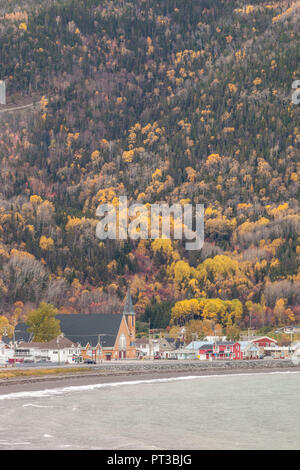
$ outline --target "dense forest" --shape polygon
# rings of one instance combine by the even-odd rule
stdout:
[[[153,328],[184,324],[196,319],[217,321],[223,328],[235,326],[258,328],[300,322],[300,106],[292,103],[292,83],[300,77],[300,1],[254,1],[248,4],[238,0],[72,0],[24,1],[9,0],[0,9],[0,79],[7,83],[7,106],[0,106],[0,313],[13,322],[16,317],[24,317],[43,300],[52,304],[62,313],[120,312],[126,288],[130,284],[139,319],[151,320]],[[200,203],[205,205],[205,244],[200,251],[185,251],[183,242],[170,240],[100,241],[96,236],[96,207],[103,202],[117,203],[119,195],[126,195],[130,202]],[[6,108],[16,107],[33,102],[34,107],[8,112]]]

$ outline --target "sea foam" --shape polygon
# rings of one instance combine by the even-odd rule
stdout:
[[[242,376],[257,376],[257,373],[253,372],[253,373],[223,374],[204,375],[190,376],[186,376],[167,378],[146,379],[116,382],[94,384],[75,386],[64,387],[58,388],[33,391],[16,392],[7,394],[0,395],[0,401],[11,399],[34,398],[40,398],[54,396],[58,396],[70,393],[84,391],[91,391],[104,388],[112,387],[131,386],[143,384],[154,384],[201,379],[223,378],[226,377],[236,378]],[[262,372],[258,375],[299,374],[300,371],[274,371],[270,372]]]

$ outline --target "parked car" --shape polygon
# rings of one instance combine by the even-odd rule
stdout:
[[[161,356],[158,354],[157,353],[154,357],[155,360],[157,360],[161,359]]]
[[[85,361],[84,359],[84,364],[96,364],[96,361],[91,359],[86,359]]]

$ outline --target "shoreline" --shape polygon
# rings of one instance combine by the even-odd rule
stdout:
[[[82,373],[50,376],[6,379],[0,380],[0,396],[12,393],[25,392],[33,392],[48,389],[83,386],[101,384],[107,384],[121,382],[127,382],[139,380],[154,380],[195,376],[199,377],[204,376],[218,376],[278,373],[300,373],[300,366],[278,363],[267,366],[264,364],[258,364],[254,367],[241,367],[241,364],[236,364],[236,367],[221,367],[215,364],[210,366],[202,364],[199,368],[192,364],[185,363],[182,367],[172,368],[164,367],[159,369],[158,367],[151,368],[149,363],[146,371],[143,367],[124,368],[119,367],[106,369],[104,368],[90,372]]]

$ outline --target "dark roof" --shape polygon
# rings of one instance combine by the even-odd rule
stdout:
[[[214,344],[203,344],[198,348],[201,350],[213,350]]]
[[[98,342],[98,335],[105,335],[100,337],[100,342],[102,347],[113,347],[115,344],[117,336],[123,316],[122,314],[60,314],[55,317],[61,322],[60,328],[63,334],[74,343],[80,343],[83,347],[89,344],[93,347],[97,346]]]
[[[227,346],[229,345],[233,345],[237,343],[237,341],[225,341],[223,342],[217,342],[216,345],[223,345]]]
[[[18,342],[22,341],[26,342],[30,342],[32,338],[32,334],[27,331],[28,327],[28,325],[24,323],[18,323],[15,329],[15,340]],[[6,344],[10,344],[13,340],[13,338],[10,338],[6,336],[5,335],[2,339],[2,341]]]

